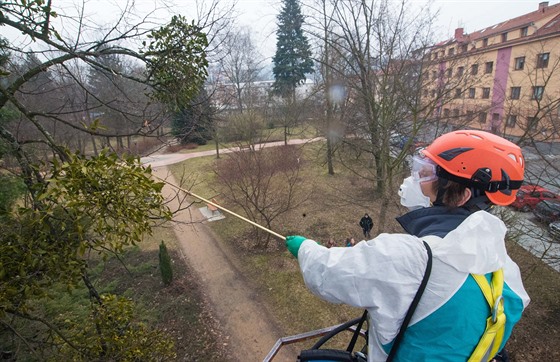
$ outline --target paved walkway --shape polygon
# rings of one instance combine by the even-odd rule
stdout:
[[[156,154],[141,158],[141,163],[151,165],[152,168],[162,166],[169,165],[181,162],[187,159],[198,157],[216,155],[216,150],[207,150],[209,151],[204,151],[188,153],[160,154]],[[311,139],[292,139],[287,142],[290,145],[304,144],[321,140],[325,138],[318,137]],[[284,145],[284,141],[278,141],[274,142],[256,144],[255,149],[259,149],[267,147],[272,147]],[[234,148],[224,149],[220,149],[220,154],[225,154],[240,150],[239,146]]]
[[[510,226],[511,230],[518,238],[517,242],[527,250],[557,271],[560,272],[560,241],[549,233],[549,231],[543,225],[534,223],[531,219],[531,213],[516,212],[509,209],[510,212],[516,214],[516,223]]]

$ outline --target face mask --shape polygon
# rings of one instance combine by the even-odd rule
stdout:
[[[412,175],[404,180],[399,189],[398,194],[401,198],[400,201],[401,205],[407,207],[410,211],[425,207],[429,207],[431,203],[430,202],[430,198],[424,195],[421,190],[420,183],[414,180]]]

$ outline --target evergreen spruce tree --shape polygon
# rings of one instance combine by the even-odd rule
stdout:
[[[171,262],[171,259],[167,250],[166,246],[163,241],[162,241],[159,247],[159,264],[163,282],[165,286],[170,285],[173,279],[173,274]]]
[[[283,8],[278,16],[277,45],[276,53],[273,59],[274,63],[273,72],[275,79],[273,86],[274,93],[285,98],[295,97],[295,88],[306,79],[305,75],[309,73],[313,72],[313,62],[311,58],[312,55],[307,38],[303,33],[302,27],[304,20],[298,0],[283,0]]]

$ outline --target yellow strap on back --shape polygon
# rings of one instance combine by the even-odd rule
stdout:
[[[504,312],[504,303],[502,295],[504,281],[503,270],[501,269],[492,273],[491,286],[484,275],[471,274],[479,286],[490,307],[491,315],[487,320],[486,327],[484,332],[477,346],[468,361],[471,362],[490,361],[498,352],[502,342],[505,329],[506,316]]]

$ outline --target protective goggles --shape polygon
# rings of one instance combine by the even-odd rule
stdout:
[[[418,182],[426,182],[433,181],[438,179],[437,172],[437,164],[432,161],[431,159],[417,155],[414,155],[412,159],[411,174],[414,180]]]

